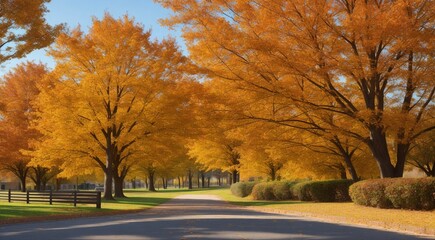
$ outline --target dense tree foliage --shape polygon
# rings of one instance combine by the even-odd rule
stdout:
[[[24,0],[6,0],[0,2],[0,51],[0,64],[13,58],[20,58],[24,56],[28,53],[34,50],[46,47],[52,43],[55,37],[62,27],[61,25],[52,27],[45,22],[44,15],[47,11],[45,4],[51,0],[34,0],[30,1]]]
[[[234,90],[250,91],[256,93],[253,103],[260,99],[274,99],[279,104],[273,117],[264,117],[248,108],[244,114],[256,119],[289,125],[295,128],[316,129],[316,133],[326,131],[327,139],[335,139],[334,135],[352,138],[363,143],[369,148],[377,163],[382,177],[401,177],[411,145],[421,136],[435,128],[433,114],[434,83],[433,54],[433,20],[431,12],[434,8],[434,3],[428,0],[394,1],[321,0],[311,1],[277,1],[273,0],[253,1],[209,1],[183,0],[173,1],[159,0],[161,4],[175,11],[175,16],[165,22],[169,25],[182,24],[184,33],[192,58],[212,77],[221,78],[234,85]]]
[[[0,103],[3,107],[1,112],[0,131],[1,135],[0,156],[0,167],[9,171],[18,177],[21,183],[21,188],[24,192],[26,188],[26,180],[30,171],[29,161],[30,157],[23,154],[23,151],[28,151],[32,149],[32,143],[40,137],[40,133],[29,126],[34,117],[35,109],[32,104],[39,94],[38,86],[42,81],[47,71],[44,65],[28,62],[18,66],[3,77],[3,84],[0,88]]]
[[[352,179],[402,177],[406,163],[419,169],[429,176],[434,176],[433,142],[435,124],[433,99],[435,92],[433,52],[434,26],[433,15],[434,1],[425,0],[376,1],[336,0],[291,1],[271,0],[250,1],[238,0],[199,1],[195,0],[158,0],[163,6],[173,10],[175,15],[163,21],[168,26],[182,26],[189,53],[189,59],[180,51],[174,39],[153,40],[151,33],[126,15],[118,20],[107,14],[101,19],[94,18],[88,32],[78,28],[59,34],[48,52],[57,65],[49,72],[42,64],[24,63],[6,74],[0,87],[0,166],[16,175],[21,180],[22,190],[26,189],[26,179],[33,180],[36,190],[44,190],[46,183],[55,177],[77,180],[87,178],[104,183],[104,198],[124,197],[123,189],[126,181],[144,180],[151,192],[171,184],[193,188],[193,182],[204,188],[214,175],[220,183],[225,174],[234,183],[242,179]],[[2,1],[0,11],[2,33],[0,40],[0,64],[9,59],[23,56],[32,50],[50,45],[61,26],[49,27],[43,19],[45,0],[25,4],[21,0]]]

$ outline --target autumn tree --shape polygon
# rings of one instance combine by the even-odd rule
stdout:
[[[433,113],[433,100],[435,91],[433,61],[433,21],[431,13],[435,7],[433,1],[425,0],[399,1],[361,1],[353,0],[277,1],[273,0],[251,1],[210,1],[180,0],[176,1],[158,0],[162,5],[175,11],[175,16],[164,22],[169,25],[183,24],[184,37],[187,41],[192,58],[212,76],[224,79],[236,85],[236,89],[243,89],[279,98],[312,118],[316,116],[333,116],[332,121],[320,119],[326,131],[350,137],[365,144],[370,150],[379,167],[381,177],[401,177],[411,145],[425,134],[435,128]],[[312,128],[311,122],[298,122],[300,112],[296,111],[286,122],[294,127]]]
[[[30,172],[29,176],[32,181],[34,182],[35,186],[35,190],[40,191],[45,191],[46,189],[47,183],[56,176],[58,172],[56,168],[50,168],[44,167],[37,165],[39,166],[31,166],[30,168]]]
[[[104,199],[112,199],[112,179],[115,179],[115,197],[123,197],[122,183],[130,167],[140,156],[136,150],[141,141],[153,133],[153,129],[161,120],[163,108],[160,100],[164,98],[166,90],[174,85],[185,59],[178,50],[173,40],[150,41],[151,31],[143,31],[143,27],[127,16],[117,20],[106,14],[102,20],[95,19],[87,35],[78,28],[60,35],[50,53],[57,63],[56,67],[46,80],[53,82],[51,88],[42,92],[37,104],[39,111],[36,126],[45,136],[38,146],[35,161],[41,165],[48,164],[46,159],[54,159],[61,155],[63,171],[69,171],[70,166],[80,166],[84,168],[99,168],[104,172],[105,178]],[[46,154],[54,156],[47,158]]]
[[[26,191],[26,179],[29,173],[29,165],[30,157],[23,154],[23,151],[27,151],[32,149],[32,142],[39,138],[40,134],[29,126],[33,118],[32,114],[35,110],[32,104],[39,94],[38,85],[46,74],[47,71],[44,65],[27,62],[16,67],[3,77],[3,83],[0,88],[0,104],[4,107],[1,112],[0,129],[1,133],[0,156],[1,159],[0,166],[5,169],[13,173],[21,181],[21,190]]]
[[[435,134],[432,130],[432,132],[423,138],[419,139],[415,144],[412,149],[409,156],[408,163],[424,172],[428,177],[435,177]]]
[[[0,17],[1,21],[0,26],[1,31],[0,34],[0,63],[4,63],[8,60],[15,58],[21,58],[33,50],[46,47],[52,43],[55,37],[61,29],[61,25],[53,26],[55,27],[50,26],[45,22],[44,15],[47,11],[45,4],[51,1],[49,0],[36,0],[32,1],[20,0],[8,0],[0,2]]]
[[[231,173],[233,183],[238,182],[240,163],[240,154],[237,148],[240,144],[240,142],[236,140],[229,139],[218,135],[208,135],[208,137],[204,137],[193,140],[191,144],[188,145],[189,150],[188,155],[193,158],[199,163],[205,166],[209,170],[217,170],[217,169]]]

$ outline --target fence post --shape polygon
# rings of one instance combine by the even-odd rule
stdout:
[[[28,189],[27,191],[26,198],[26,203],[29,204],[29,199],[30,201],[29,197],[30,193]]]
[[[98,190],[97,194],[96,198],[97,196],[96,203],[96,208],[101,209],[101,192],[99,191]]]
[[[76,207],[77,203],[77,191],[74,191],[74,207]]]
[[[8,201],[10,204],[11,200],[11,189],[9,189],[8,192]]]
[[[52,205],[53,192],[54,191],[50,190],[49,197],[49,204]]]

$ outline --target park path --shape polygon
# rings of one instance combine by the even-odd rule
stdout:
[[[339,239],[400,240],[425,239],[420,237],[373,229],[321,222],[296,216],[267,213],[260,212],[238,207],[225,203],[215,196],[209,195],[183,195],[152,209],[138,213],[121,215],[72,219],[66,220],[16,224],[0,226],[0,240],[58,240],[62,239],[73,240],[141,240],[174,239],[270,239],[301,239],[305,240],[318,239]]]

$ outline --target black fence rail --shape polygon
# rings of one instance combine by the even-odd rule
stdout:
[[[26,202],[27,204],[37,202],[46,202],[51,205],[54,203],[72,203],[75,207],[78,204],[96,204],[96,208],[101,208],[101,192],[93,192],[71,191],[46,191],[42,192],[38,191],[16,192],[10,190],[6,191],[0,191],[0,200],[5,200],[9,202]]]

